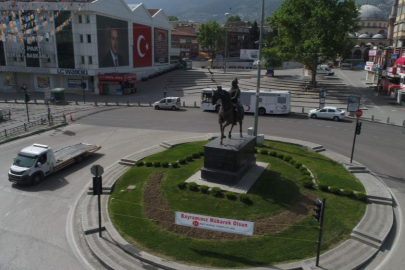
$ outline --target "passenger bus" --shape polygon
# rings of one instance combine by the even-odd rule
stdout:
[[[290,112],[291,104],[291,96],[290,92],[286,91],[282,91],[262,92],[261,90],[260,94],[259,109],[258,111],[259,115],[272,114],[287,114]],[[240,102],[243,106],[246,113],[255,113],[256,91],[252,90],[241,90],[240,98]],[[204,88],[202,91],[201,109],[204,111],[219,111],[221,105],[219,101],[216,105],[211,104],[212,98],[212,88]],[[227,91],[231,90],[228,88],[223,88],[223,90]]]

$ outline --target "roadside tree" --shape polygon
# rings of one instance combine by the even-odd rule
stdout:
[[[177,16],[170,15],[166,17],[170,20],[168,21],[178,21],[179,20]]]
[[[212,21],[207,23],[200,26],[198,35],[197,39],[201,46],[203,48],[207,51],[212,53],[211,66],[212,67],[214,59],[216,58],[216,52],[224,48],[225,38],[225,28],[223,27],[215,21]]]
[[[283,65],[284,59],[284,55],[279,52],[276,47],[272,47],[270,48],[265,48],[262,50],[263,58],[264,62],[265,60],[266,67],[270,67],[273,70],[272,77],[274,77],[274,69]]]
[[[312,72],[312,85],[316,87],[316,69],[319,64],[329,60],[333,60],[339,55],[344,55],[353,45],[347,34],[357,32],[360,28],[358,23],[359,19],[359,12],[354,0],[285,0],[280,6],[267,20],[270,25],[273,29],[278,28],[278,33],[273,40],[273,45],[281,54],[286,53],[295,61],[307,65]]]

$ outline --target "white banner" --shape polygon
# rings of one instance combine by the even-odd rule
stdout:
[[[202,229],[232,233],[236,234],[249,235],[253,235],[254,226],[254,222],[243,221],[237,220],[220,218],[193,214],[180,212],[175,212],[175,224],[179,225]]]
[[[241,49],[240,52],[240,59],[259,60],[259,50],[253,50],[245,49]]]

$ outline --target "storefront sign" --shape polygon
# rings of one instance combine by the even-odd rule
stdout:
[[[9,58],[15,57],[19,57],[24,58],[24,57],[32,59],[43,59],[52,58],[54,54],[52,53],[48,53],[43,50],[44,49],[34,45],[29,45],[25,46],[23,45],[21,46],[20,46],[17,52],[7,52],[6,56]]]
[[[376,50],[369,50],[369,56],[375,56],[376,54]]]
[[[175,212],[175,223],[178,225],[202,229],[225,232],[244,235],[253,235],[254,227],[254,222],[243,221],[230,219],[219,218],[207,216],[191,214],[187,213],[179,212]]]
[[[75,75],[84,76],[88,76],[89,74],[88,70],[69,69],[57,69],[57,74],[64,75]]]
[[[360,103],[360,97],[355,96],[351,96],[348,98],[348,102],[347,111],[350,112],[354,112],[359,109]]]
[[[370,71],[374,71],[374,67],[372,66],[365,66],[365,70]]]
[[[391,57],[391,59],[395,60],[399,58],[397,57],[400,55],[396,54],[392,54]]]
[[[5,72],[12,72],[29,73],[50,73],[50,69],[46,68],[41,68],[23,67],[16,67],[2,66],[1,68],[0,66],[0,71]]]
[[[136,81],[137,79],[136,74],[99,74],[98,77],[100,81],[108,81],[115,82],[132,81]]]
[[[374,62],[366,62],[366,65],[369,66],[373,66],[374,64]]]
[[[387,69],[389,77],[390,76],[398,74],[397,73],[397,68],[395,67],[389,67]]]
[[[68,80],[68,87],[71,88],[77,88],[82,89],[82,82],[86,83],[86,87],[85,90],[88,90],[88,86],[89,86],[88,80],[69,79]]]
[[[50,87],[50,77],[48,77],[38,76],[37,79],[37,88],[42,88],[49,89]]]

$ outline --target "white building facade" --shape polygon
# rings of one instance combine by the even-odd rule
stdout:
[[[60,87],[72,91],[81,91],[85,81],[85,90],[93,91],[97,94],[123,94],[126,89],[134,88],[137,81],[163,70],[170,68],[170,41],[172,27],[163,10],[148,10],[143,4],[127,5],[123,0],[72,1],[26,2],[0,2],[0,27],[0,91],[11,92],[18,92],[25,83],[29,92],[43,92],[47,89]]]

